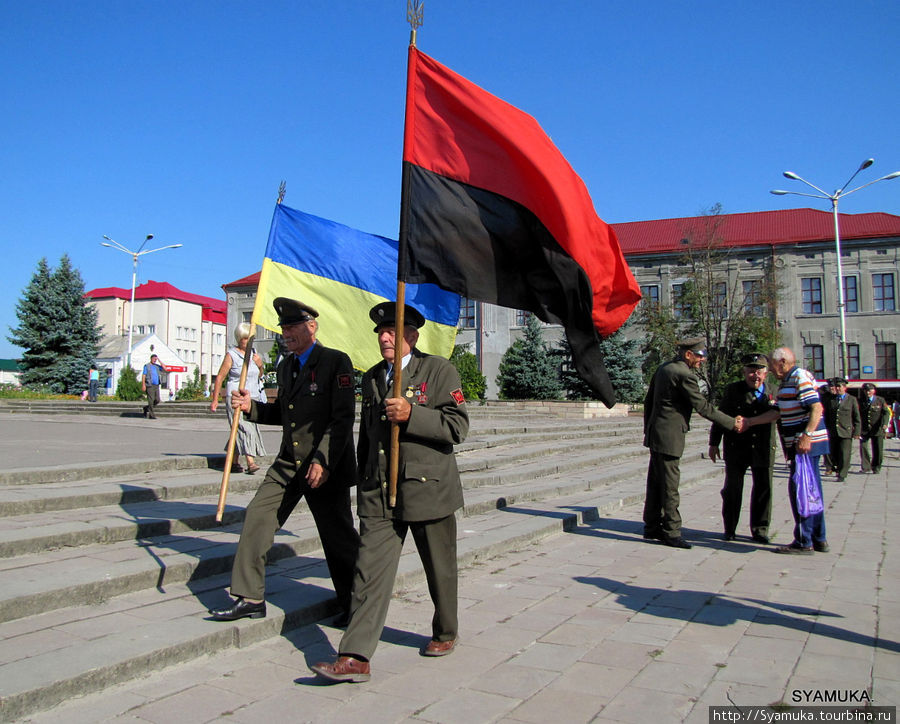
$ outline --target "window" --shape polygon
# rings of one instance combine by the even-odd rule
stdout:
[[[531,312],[523,310],[516,310],[516,314],[515,325],[521,327],[526,325],[528,319],[533,315]]]
[[[672,309],[674,318],[679,319],[687,316],[688,310],[684,297],[684,284],[672,284]]]
[[[649,308],[658,308],[659,304],[659,285],[643,285],[639,287],[642,297],[641,304]]]
[[[816,277],[812,278],[801,278],[802,307],[802,313],[807,314],[822,314],[822,282],[821,278]]]
[[[850,276],[843,279],[844,292],[845,312],[858,312],[858,295],[857,278],[854,276]]]
[[[461,299],[458,326],[464,329],[471,329],[476,327],[476,301],[463,297]]]
[[[824,349],[822,345],[804,345],[803,349],[804,361],[804,366],[815,378],[820,379],[824,378]]]
[[[876,378],[883,379],[893,379],[897,377],[896,343],[876,343],[875,347],[876,361]]]
[[[846,344],[846,351],[848,359],[848,364],[847,375],[848,379],[859,379],[860,375],[860,358],[859,345],[854,343],[852,344]]]
[[[714,282],[712,292],[712,303],[715,313],[718,318],[728,318],[727,292],[727,286],[726,282]]]
[[[177,339],[181,339],[182,337],[182,329],[181,325],[176,327],[176,331],[175,338]]]
[[[872,281],[873,285],[874,311],[895,311],[894,278],[892,273],[881,273],[877,274],[873,274]]]
[[[747,280],[742,282],[743,302],[745,313],[750,316],[765,316],[767,312],[763,304],[763,284],[761,279]]]
[[[252,311],[245,311],[241,313],[242,318],[242,322],[247,323],[249,324],[251,320],[252,316]]]

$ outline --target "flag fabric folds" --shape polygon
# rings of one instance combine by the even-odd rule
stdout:
[[[533,117],[499,99],[410,46],[404,143],[404,182],[400,237],[406,267],[399,270],[401,279],[411,283],[434,283],[472,299],[530,311],[544,321],[564,325],[577,369],[609,407],[616,400],[598,346],[599,337],[614,333],[627,319],[640,299],[639,288],[627,265],[613,230],[597,216],[585,185]]]
[[[367,233],[278,204],[275,209],[264,259],[253,316],[255,323],[279,333],[278,319],[271,303],[279,296],[295,298],[316,309],[320,313],[318,338],[324,345],[346,351],[357,369],[367,369],[382,359],[368,312],[378,302],[396,299],[397,241]],[[406,302],[420,311],[426,318],[417,346],[428,353],[449,357],[454,345],[460,306],[459,296],[430,284],[407,285]]]

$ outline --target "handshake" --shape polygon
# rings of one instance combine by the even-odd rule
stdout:
[[[739,415],[735,417],[735,421],[733,429],[735,432],[742,433],[746,431],[751,425],[749,419],[743,417]]]

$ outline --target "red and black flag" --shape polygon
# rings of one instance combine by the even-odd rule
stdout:
[[[598,346],[599,337],[613,334],[626,320],[640,299],[639,288],[625,261],[614,231],[597,216],[585,185],[533,117],[499,99],[410,46],[404,148],[404,184],[401,210],[399,274],[402,282],[432,283],[471,299],[533,312],[541,321],[564,325],[578,371],[609,407],[616,401]]]

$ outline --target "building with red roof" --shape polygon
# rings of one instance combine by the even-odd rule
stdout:
[[[161,360],[166,366],[176,368],[170,373],[168,388],[173,392],[193,377],[194,370],[198,369],[208,382],[215,378],[226,351],[226,301],[183,291],[166,282],[158,282],[152,280],[135,288],[133,340],[137,349],[139,339],[155,334],[176,358],[165,360],[160,349]],[[128,326],[131,315],[131,290],[118,287],[107,287],[90,290],[84,294],[89,304],[97,309],[98,321],[106,337],[128,337]],[[132,357],[132,367],[139,369],[149,360]]]

